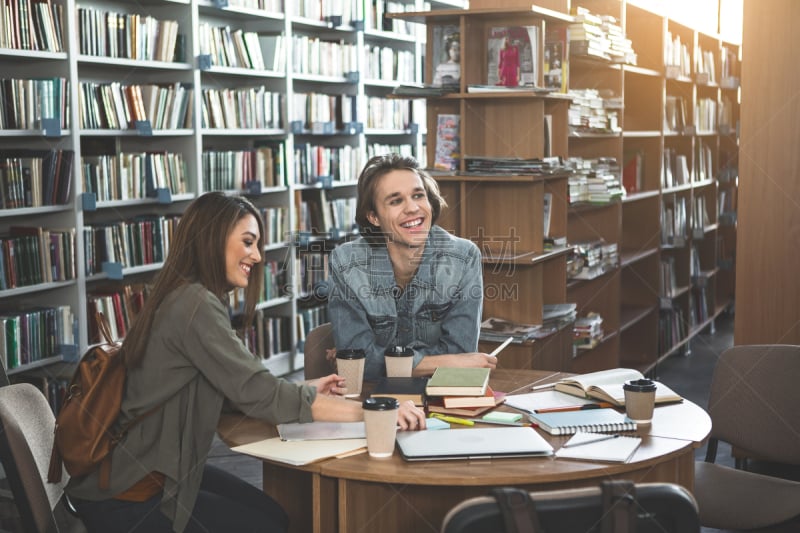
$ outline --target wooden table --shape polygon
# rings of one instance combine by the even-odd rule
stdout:
[[[532,490],[544,490],[597,485],[604,479],[629,479],[635,482],[674,482],[692,490],[694,475],[694,450],[704,442],[711,430],[711,420],[703,409],[689,401],[656,407],[652,424],[638,429],[642,443],[629,463],[615,464],[559,459],[552,457],[508,459],[405,462],[397,452],[389,459],[370,459],[367,454],[328,460],[301,467],[264,461],[264,489],[284,507],[291,518],[291,532],[393,532],[438,532],[446,512],[458,503],[470,497],[487,494],[490,487],[511,485]],[[220,436],[231,446],[244,444],[276,435],[275,428],[265,423],[228,414],[220,423]],[[497,369],[492,373],[491,386],[496,391],[529,392],[531,383],[546,383],[557,379],[564,374],[538,371]],[[541,434],[557,449],[570,437]]]

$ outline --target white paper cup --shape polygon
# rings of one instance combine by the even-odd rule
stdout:
[[[413,358],[414,352],[409,348],[401,346],[392,346],[387,349],[385,353],[385,359],[386,373],[387,377],[411,377],[413,365]]]
[[[394,452],[399,404],[395,398],[385,397],[371,397],[363,401],[364,416],[368,453],[372,458],[383,458],[390,457]]]
[[[365,361],[365,354],[364,350],[356,349],[344,349],[342,350],[337,350],[336,356],[337,370],[337,374],[345,380],[346,389],[345,396],[350,397],[356,397],[361,395]]]

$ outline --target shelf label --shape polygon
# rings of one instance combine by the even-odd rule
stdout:
[[[710,77],[708,73],[704,72],[699,72],[695,74],[695,81],[697,84],[704,85],[708,85],[710,82]]]
[[[75,362],[79,360],[78,346],[73,344],[57,344],[56,347],[56,353],[59,353],[62,357],[64,361],[71,362]]]
[[[122,280],[124,276],[123,275],[123,268],[121,263],[117,262],[102,262],[102,271],[107,275],[109,279],[116,280]]]
[[[158,203],[163,204],[169,204],[173,203],[171,190],[167,188],[156,188],[156,196]]]
[[[304,132],[304,125],[303,121],[298,120],[294,120],[290,122],[290,130],[292,134],[303,134]]]
[[[409,133],[415,135],[419,133],[419,124],[415,123],[411,123],[410,125],[409,123]]]
[[[329,15],[331,16],[326,16],[325,19],[331,26],[335,27],[342,26],[343,22],[343,17],[340,15]]]
[[[244,189],[246,194],[254,195],[258,195],[262,194],[262,183],[257,180],[252,180],[245,182],[245,187]]]
[[[336,241],[341,240],[343,237],[343,233],[341,229],[337,227],[334,227],[330,229],[330,239]]]
[[[354,84],[359,82],[360,76],[359,72],[355,71],[353,71],[345,73],[345,77],[348,82]]]
[[[681,77],[680,67],[676,65],[666,65],[665,72],[665,77],[669,79],[677,79]]]
[[[364,26],[365,28],[364,21],[362,20],[351,20],[350,24],[355,30],[356,31],[364,31]]]
[[[212,66],[211,54],[199,54],[197,57],[197,68],[200,70],[209,70]]]
[[[225,8],[229,7],[229,1],[227,0],[213,0],[215,7],[220,8]]]
[[[660,309],[665,310],[672,310],[672,299],[668,297],[660,296],[659,299],[659,305]]]
[[[330,175],[317,176],[317,182],[320,183],[322,188],[328,190],[332,189],[333,183],[333,177],[334,176]]]
[[[364,129],[363,128],[363,123],[359,122],[343,122],[342,133],[347,134],[353,135],[363,133]]]
[[[153,136],[153,131],[152,126],[150,120],[138,120],[134,122],[134,124],[136,130],[140,136]]]
[[[95,193],[82,193],[80,196],[80,205],[82,210],[91,212],[96,211],[97,207],[96,206],[97,201]]]
[[[43,135],[46,137],[60,137],[62,134],[60,119],[56,118],[41,118],[41,127],[43,131]]]
[[[307,247],[309,245],[311,238],[311,233],[306,231],[300,231],[297,235],[297,241],[299,246]]]
[[[327,135],[335,133],[335,122],[313,122],[311,125],[311,133],[319,135]]]

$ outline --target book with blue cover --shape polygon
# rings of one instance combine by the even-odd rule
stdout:
[[[626,431],[633,431],[637,430],[637,423],[612,408],[595,409],[529,414],[530,420],[552,435],[567,435],[579,432],[601,432],[599,433]]]

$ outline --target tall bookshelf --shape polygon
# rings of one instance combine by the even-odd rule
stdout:
[[[541,323],[544,304],[576,302],[579,317],[593,311],[603,317],[604,335],[593,349],[572,351],[572,339],[558,334],[528,346],[512,345],[500,365],[582,372],[627,365],[650,373],[662,359],[680,350],[687,351],[692,338],[732,304],[733,256],[735,252],[735,211],[738,140],[738,45],[688,27],[630,2],[615,0],[549,1],[536,5],[515,1],[498,9],[489,2],[472,2],[469,11],[415,14],[415,19],[427,23],[429,43],[435,25],[457,25],[461,30],[464,64],[459,92],[428,100],[428,131],[435,131],[437,115],[460,115],[461,154],[500,157],[543,157],[542,123],[551,119],[551,155],[581,159],[614,158],[629,178],[627,197],[614,202],[569,204],[566,178],[511,177],[466,175],[463,160],[454,174],[436,176],[452,210],[440,223],[449,230],[478,242],[484,253],[486,287],[484,317],[496,317],[527,324]],[[545,36],[550,29],[567,28],[580,20],[574,16],[576,7],[614,18],[630,40],[636,56],[635,64],[573,50],[566,57],[569,92],[593,90],[614,102],[614,118],[605,132],[572,128],[568,110],[576,95],[515,92],[470,93],[468,85],[487,83],[487,37],[494,26],[538,25]],[[544,252],[540,205],[546,191],[554,195],[550,237],[566,236],[570,244],[598,240],[617,246],[619,265],[587,279],[567,279],[568,249]],[[514,254],[502,256],[486,241],[508,235],[516,230]],[[427,143],[427,165],[433,168],[436,154],[434,142]],[[495,290],[511,286],[521,289],[520,294]]]
[[[368,155],[391,150],[420,155],[424,103],[386,98],[397,82],[420,82],[423,41],[418,26],[387,17],[388,12],[460,7],[458,0],[424,3],[420,0],[285,2],[276,0],[148,0],[133,4],[119,0],[54,0],[63,32],[60,47],[44,51],[16,42],[0,41],[0,64],[4,79],[61,78],[67,110],[61,122],[37,114],[26,127],[0,129],[4,153],[25,148],[72,151],[75,155],[71,190],[63,204],[36,206],[7,205],[0,212],[0,231],[5,237],[12,225],[74,231],[75,274],[70,279],[34,282],[0,290],[3,314],[44,306],[68,306],[72,314],[70,346],[59,347],[40,360],[8,370],[14,380],[35,374],[47,377],[66,374],[73,359],[96,340],[91,312],[96,307],[119,311],[121,304],[137,305],[167,252],[169,232],[190,200],[211,189],[248,197],[263,213],[268,232],[264,254],[268,266],[265,291],[254,329],[247,332],[247,340],[272,372],[281,375],[301,368],[304,331],[323,321],[327,254],[339,242],[354,235],[352,224],[355,180]],[[135,15],[171,30],[175,42],[148,50],[132,47],[122,36]],[[119,104],[140,90],[145,116],[104,115],[99,107]],[[141,172],[154,180],[137,188],[128,183]],[[173,105],[161,119],[155,111],[161,98]],[[132,310],[116,326],[121,337],[132,319]],[[230,295],[233,315],[240,303],[236,293]],[[109,252],[129,254],[105,257],[106,238]],[[400,121],[378,119],[400,116]]]

